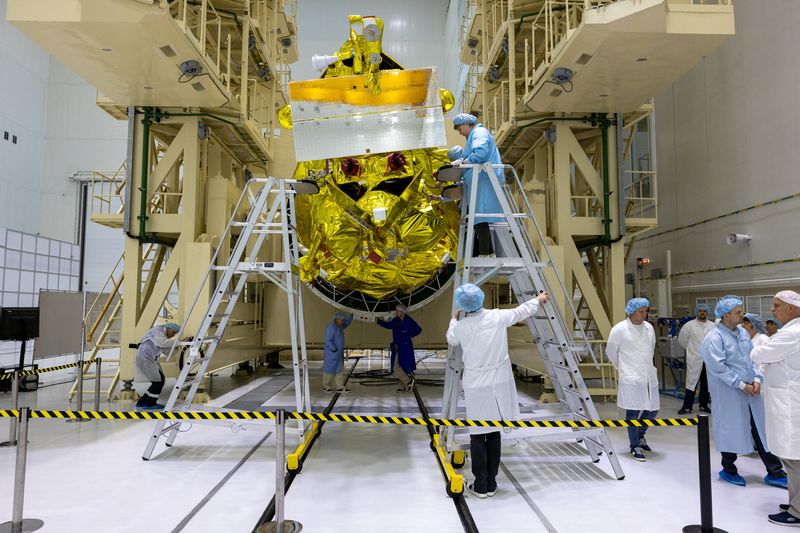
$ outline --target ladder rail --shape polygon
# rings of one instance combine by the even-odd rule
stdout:
[[[294,229],[294,180],[276,180],[271,177],[254,198],[246,188],[241,196],[250,198],[251,206],[245,222],[240,222],[235,212],[232,216],[227,228],[240,227],[241,231],[225,266],[217,266],[217,253],[210,264],[202,285],[207,284],[211,272],[221,271],[195,336],[191,342],[179,343],[188,349],[188,354],[166,406],[167,411],[180,411],[189,407],[197,392],[216,350],[221,344],[223,336],[250,275],[254,273],[262,274],[287,293],[292,341],[293,368],[297,409],[311,409],[301,292],[302,286],[297,267],[299,256],[296,239],[291,233]],[[146,461],[150,458],[161,437],[165,435],[167,447],[173,444],[181,426],[180,422],[167,425],[167,421],[158,421],[142,456]],[[281,233],[280,260],[259,262],[259,255],[268,235]],[[280,227],[274,231],[259,231],[255,227]],[[196,299],[186,316],[191,316],[198,304]],[[303,435],[306,426],[300,422],[299,435]],[[217,314],[223,306],[223,314]],[[298,350],[298,338],[302,346]]]
[[[461,165],[471,169],[473,181],[468,200],[463,202],[456,271],[453,277],[456,288],[474,275],[476,283],[482,283],[496,276],[505,276],[519,303],[529,300],[542,290],[552,293],[550,284],[545,276],[545,269],[552,270],[565,301],[564,311],[552,300],[542,305],[540,312],[526,320],[556,394],[562,414],[574,419],[597,419],[597,412],[580,371],[578,352],[587,352],[598,365],[590,341],[574,307],[572,297],[554,263],[553,256],[527,199],[523,193],[524,211],[519,213],[518,203],[508,187],[505,178],[505,169],[510,168],[518,189],[523,190],[518,176],[513,168],[507,165]],[[568,431],[556,436],[548,435],[540,440],[558,440],[583,439],[587,454],[595,463],[605,451],[616,475],[620,480],[625,475],[606,431],[601,428],[597,432],[597,438],[587,439],[578,432]],[[450,417],[457,411],[463,365],[459,347],[449,347],[447,372],[443,400],[443,415]],[[473,227],[479,217],[504,219],[505,223],[498,223],[492,226],[492,237],[496,244],[497,259],[475,261],[472,257],[474,234]],[[476,213],[478,181],[482,172],[486,171],[503,213]],[[541,261],[525,224],[525,220],[532,220],[541,243],[540,253],[546,255],[546,261]],[[446,428],[445,435],[446,451],[451,452],[456,448],[453,428]],[[569,312],[579,328],[568,328],[564,314]],[[496,169],[502,169],[503,176],[498,179]]]
[[[220,243],[227,241],[231,234],[240,208],[248,196],[248,193],[254,185],[261,183],[264,187],[258,192],[261,193],[263,189],[268,189],[264,194],[268,194],[275,182],[275,178],[253,178],[248,180],[233,210],[225,230],[219,240]],[[194,311],[206,285],[209,281],[211,274],[215,269],[211,268],[215,265],[223,246],[218,246],[213,254],[210,262],[210,266],[203,278],[200,282],[187,312],[183,315],[188,318]],[[166,358],[167,361],[171,360],[175,350],[179,343],[176,343],[170,350]],[[184,320],[177,335],[179,338],[184,334],[185,324]],[[248,239],[242,239],[240,234],[240,239],[237,241],[236,246],[240,245],[242,241],[246,241]],[[250,203],[250,209],[254,209],[255,203]],[[256,199],[260,198],[260,195],[256,195]],[[218,282],[217,286],[221,286]]]

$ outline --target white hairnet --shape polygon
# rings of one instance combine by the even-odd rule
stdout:
[[[176,333],[179,333],[181,328],[179,324],[171,322],[168,322],[164,324],[165,329],[172,331]]]
[[[405,306],[401,304],[397,304],[395,308],[396,310],[404,313],[408,313],[408,308]]]
[[[794,291],[790,290],[785,290],[777,293],[774,297],[790,305],[800,308],[800,294]]]
[[[458,287],[455,292],[455,302],[458,307],[467,312],[472,312],[476,311],[482,307],[485,296],[483,291],[475,285],[468,283]]]

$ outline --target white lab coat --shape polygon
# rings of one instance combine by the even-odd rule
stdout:
[[[642,410],[653,411],[658,410],[660,406],[657,371],[653,363],[655,343],[655,334],[652,325],[645,321],[639,326],[635,325],[628,319],[613,326],[607,342],[606,353],[610,362],[617,368],[619,375],[617,387],[617,405],[621,408],[631,410]]]
[[[800,460],[800,318],[796,318],[787,323],[765,342],[754,348],[751,353],[752,360],[764,368],[764,389],[763,394],[766,406],[766,432],[770,450],[780,458]]]
[[[767,335],[760,333],[757,332],[756,335],[751,338],[751,344],[752,342],[754,348],[759,346],[766,342],[770,337]]]
[[[508,352],[507,328],[536,313],[539,307],[539,300],[533,299],[513,309],[501,310],[480,310],[460,320],[451,319],[446,335],[448,343],[454,346],[461,346],[464,369],[462,381],[466,404],[466,414],[469,419],[488,420],[514,420],[520,417],[518,397]],[[498,431],[498,428],[470,428],[470,434],[480,434]]]
[[[685,387],[690,390],[695,391],[702,371],[703,365],[703,360],[700,354],[699,349],[707,333],[714,329],[715,325],[711,320],[700,321],[695,319],[686,323],[681,329],[678,338],[678,342],[686,351],[686,382]]]

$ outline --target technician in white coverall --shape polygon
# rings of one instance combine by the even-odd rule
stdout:
[[[696,391],[699,384],[699,410],[710,414],[708,406],[710,399],[705,367],[702,357],[699,352],[699,348],[708,332],[714,329],[715,325],[712,321],[708,320],[709,308],[706,304],[698,304],[695,310],[696,318],[688,322],[681,328],[678,338],[678,342],[686,351],[686,378],[684,402],[678,414],[691,414]]]
[[[497,310],[487,310],[483,308],[484,294],[480,288],[472,284],[464,284],[455,290],[455,302],[459,309],[451,320],[446,335],[448,344],[461,347],[464,369],[462,383],[465,397],[467,418],[475,420],[509,420],[518,419],[520,415],[518,397],[508,352],[507,328],[535,314],[541,304],[548,302],[548,295],[543,293],[513,309]],[[479,498],[493,497],[497,489],[496,476],[500,465],[501,433],[494,428],[480,428],[470,427],[470,450],[474,483],[467,486],[468,490]]]
[[[657,371],[653,363],[655,343],[655,334],[652,325],[646,321],[649,304],[647,298],[633,298],[626,304],[626,320],[618,323],[612,328],[607,341],[606,352],[608,359],[618,371],[619,375],[617,387],[617,405],[626,411],[625,420],[640,420],[656,418],[660,406]],[[630,426],[628,430],[630,453],[635,460],[642,462],[646,460],[644,453],[652,451],[645,439],[647,426],[639,427]]]
[[[771,451],[780,458],[788,477],[789,503],[780,505],[781,513],[769,515],[769,521],[780,525],[800,526],[800,294],[794,291],[788,290],[777,293],[773,299],[772,314],[785,325],[765,342],[751,350],[751,359],[764,368],[764,396],[766,411],[766,432]]]

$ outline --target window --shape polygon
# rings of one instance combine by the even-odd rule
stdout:
[[[758,314],[765,323],[768,320],[775,320],[771,312],[771,307],[773,299],[773,295],[759,295],[755,296],[747,296],[745,303],[745,312]]]

